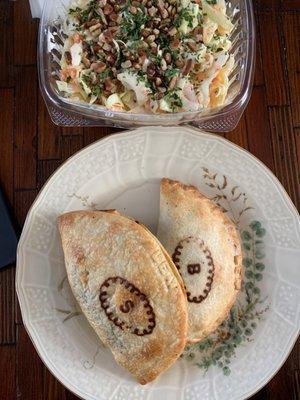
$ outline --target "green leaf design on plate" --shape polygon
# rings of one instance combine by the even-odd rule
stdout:
[[[246,278],[251,279],[254,277],[254,274],[252,270],[247,270],[245,273]]]
[[[260,292],[260,288],[256,287],[253,288],[253,293],[257,295],[260,295],[261,291]]]
[[[224,175],[219,174],[211,172],[207,167],[202,167],[202,174],[205,184],[213,190],[214,194],[211,198],[218,205],[223,209],[223,212],[228,213],[235,224],[239,225],[242,217],[251,210],[255,209],[249,204],[247,196],[238,185],[231,187],[230,188],[228,178]],[[259,229],[260,227],[258,224],[257,226]],[[249,240],[248,238],[244,240]]]
[[[251,245],[247,242],[243,242],[243,244],[242,245],[244,250],[246,250],[250,251],[251,249]]]
[[[243,260],[243,266],[246,268],[252,267],[251,266],[253,262],[254,261],[250,258],[245,257]]]
[[[255,269],[259,271],[263,271],[265,269],[265,265],[264,264],[259,262],[260,263],[255,263]]]
[[[263,279],[263,275],[260,273],[256,273],[254,276],[257,281],[261,281]]]
[[[262,237],[266,234],[266,230],[263,228],[258,229],[256,231],[256,235],[261,238]]]
[[[261,291],[258,285],[263,278],[263,272],[265,269],[265,265],[262,261],[265,256],[263,238],[267,232],[260,221],[254,220],[246,226],[240,226],[241,217],[249,210],[254,209],[247,203],[248,199],[239,186],[230,187],[228,178],[211,172],[208,168],[203,168],[204,173],[203,176],[206,182],[215,192],[212,200],[222,207],[225,212],[229,212],[233,220],[237,225],[241,234],[243,255],[244,279],[239,298],[231,310],[228,317],[211,335],[200,342],[186,347],[184,352],[181,357],[188,360],[193,360],[198,367],[206,371],[213,366],[220,368],[226,376],[230,374],[230,365],[232,358],[236,356],[236,352],[237,348],[251,340],[259,321],[268,308],[262,306]],[[239,211],[238,204],[242,207]]]
[[[254,221],[252,222],[251,222],[250,226],[252,230],[256,231],[256,230],[261,228],[261,223],[258,221]]]
[[[245,333],[246,336],[251,336],[253,334],[253,330],[249,328],[247,328],[244,333]]]
[[[255,255],[256,259],[260,260],[264,258],[265,256],[265,252],[263,250],[259,249],[258,249],[255,251]]]
[[[242,240],[249,241],[252,237],[248,231],[243,231],[241,235]]]
[[[82,313],[78,311],[73,311],[75,312],[72,312],[63,319],[63,322],[65,322],[76,316],[78,316],[82,314]]]
[[[224,366],[226,367],[223,367],[223,372],[225,376],[226,376],[230,375],[231,371],[229,367],[228,366]]]
[[[243,232],[248,232],[249,236],[244,233],[244,238],[251,236],[250,240],[243,243],[244,252],[243,263],[245,267],[244,281],[241,293],[242,297],[231,310],[229,316],[217,329],[213,334],[199,343],[188,346],[182,356],[188,360],[201,358],[196,365],[205,371],[212,366],[216,366],[222,369],[225,375],[230,375],[230,364],[231,360],[236,354],[236,349],[241,345],[249,341],[249,339],[253,334],[262,315],[268,308],[259,309],[259,305],[261,304],[260,289],[256,284],[263,279],[262,271],[266,268],[262,262],[257,261],[257,253],[260,258],[263,254],[263,243],[256,243],[256,231],[252,236],[249,231],[244,229]],[[248,229],[252,230],[251,226],[257,226],[257,220],[249,225]]]

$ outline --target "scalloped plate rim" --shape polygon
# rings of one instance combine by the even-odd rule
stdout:
[[[218,142],[225,144],[226,146],[244,154],[248,158],[254,161],[264,172],[280,192],[281,196],[292,215],[298,222],[298,230],[300,225],[300,221],[298,211],[284,188],[278,179],[268,167],[260,160],[245,149],[216,134],[203,131],[196,128],[188,127],[173,128],[160,126],[149,126],[121,132],[117,134],[113,133],[92,143],[76,152],[59,166],[50,176],[46,181],[38,193],[27,214],[18,245],[17,252],[16,289],[22,316],[24,326],[34,346],[42,361],[56,378],[60,382],[71,391],[82,399],[88,398],[93,399],[97,398],[89,395],[88,396],[65,377],[63,377],[49,358],[43,348],[36,333],[34,326],[30,325],[30,318],[28,312],[28,306],[22,282],[24,270],[22,266],[24,246],[30,224],[30,220],[39,202],[47,192],[47,190],[56,177],[69,165],[77,158],[86,154],[93,149],[105,144],[112,140],[121,140],[128,137],[142,135],[148,132],[154,135],[159,135],[161,130],[166,131],[180,129],[181,134],[188,134],[192,137],[207,136]],[[245,394],[245,399],[251,397],[270,381],[282,366],[288,357],[300,333],[300,326],[297,333],[293,334],[287,345],[284,353],[277,365],[269,372],[265,378]]]

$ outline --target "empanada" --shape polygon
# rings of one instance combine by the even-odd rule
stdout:
[[[239,236],[233,222],[222,212],[221,208],[200,193],[196,187],[182,184],[182,183],[164,178],[161,182],[160,203],[160,211],[158,231],[158,237],[162,244],[169,253],[184,281],[188,303],[188,342],[195,342],[199,341],[216,329],[219,324],[224,320],[233,304],[241,285],[242,257]]]
[[[187,328],[187,303],[180,276],[176,277],[172,270],[172,263],[166,256],[159,242],[141,225],[130,219],[113,212],[91,211],[76,211],[59,216],[59,226],[69,282],[75,297],[87,319],[105,345],[110,348],[117,362],[131,372],[141,384],[145,384],[156,378],[159,374],[171,366],[182,352],[186,342]]]

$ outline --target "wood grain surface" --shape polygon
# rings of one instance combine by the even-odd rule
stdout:
[[[62,128],[54,126],[51,122],[38,88],[36,57],[36,47],[38,20],[31,18],[28,0],[0,0],[0,182],[20,231],[30,206],[44,182],[64,160],[86,145],[116,130],[108,128]],[[269,167],[283,184],[296,206],[300,208],[299,185],[300,153],[300,0],[256,0],[254,4],[257,24],[257,41],[256,72],[252,96],[246,111],[237,128],[224,136],[233,142],[249,150]],[[0,399],[41,400],[73,400],[77,398],[60,384],[50,373],[40,360],[24,328],[15,293],[14,283],[15,265],[0,271]],[[300,400],[300,345],[299,340],[289,357],[275,377],[251,399],[257,400]]]

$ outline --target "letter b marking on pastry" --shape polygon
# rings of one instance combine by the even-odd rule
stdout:
[[[182,277],[185,285],[188,301],[194,303],[201,303],[208,295],[212,286],[215,268],[211,252],[205,244],[203,240],[197,237],[190,236],[180,241],[176,247],[172,256],[173,261]]]

